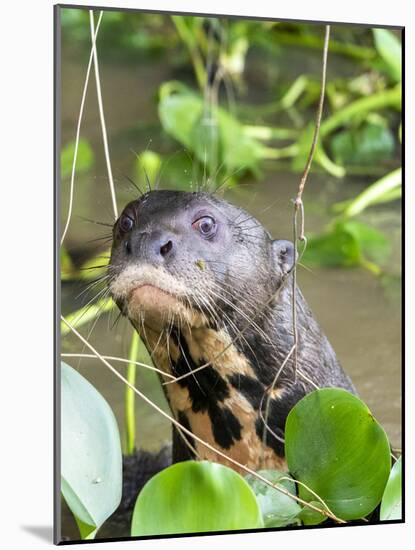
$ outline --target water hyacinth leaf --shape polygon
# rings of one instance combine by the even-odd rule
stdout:
[[[261,512],[254,493],[246,481],[235,471],[223,465],[209,462],[186,461],[172,465],[149,480],[137,498],[133,514],[131,532],[132,536],[185,533],[257,528],[263,527]]]
[[[160,89],[159,115],[164,130],[186,147],[193,151],[193,149],[190,137],[195,124],[199,121],[203,111],[203,102],[196,94],[189,92],[185,86],[177,82],[169,82],[163,84]]]
[[[214,171],[222,162],[228,173],[240,167],[258,174],[260,160],[264,158],[266,149],[259,141],[246,133],[243,125],[234,117],[223,109],[215,106],[207,109],[202,97],[191,91],[182,84],[174,82],[169,82],[162,85],[160,89],[159,115],[164,130],[192,152],[201,163],[206,163],[208,167],[214,162]]]
[[[313,491],[322,499],[335,515],[345,520],[359,519],[371,513],[381,500],[390,471],[390,448],[387,436],[366,405],[358,398],[345,390],[337,388],[324,388],[311,393],[298,402],[288,415],[285,430],[285,447],[287,463],[292,476]],[[308,502],[315,501],[316,497],[305,486],[299,485],[299,496]]]
[[[250,474],[244,477],[253,490],[260,506],[265,527],[281,527],[298,522],[298,516],[301,512],[301,508],[295,500],[275,489],[254,476]],[[263,477],[274,484],[288,490],[291,494],[296,495],[296,491],[295,484],[291,477],[285,472],[281,472],[276,470],[260,470],[258,473]]]
[[[390,248],[388,241],[383,234],[371,227],[361,222],[354,220],[340,220],[330,226],[328,230],[322,234],[310,237],[303,257],[303,261],[312,265],[319,265],[327,267],[348,267],[367,266],[369,261],[378,262],[382,262],[387,258]]]
[[[76,166],[76,172],[84,172],[88,170],[92,167],[94,160],[94,154],[92,149],[87,140],[81,138],[78,143]],[[72,171],[72,167],[75,153],[75,141],[71,141],[64,146],[61,151],[61,177],[64,178],[70,175]]]
[[[301,520],[304,525],[316,525],[321,523],[327,519],[327,516],[318,512],[315,509],[305,506],[304,507],[299,515],[299,519]],[[322,510],[324,509],[324,505],[319,501],[315,501],[311,500],[310,504],[319,509]]]
[[[395,144],[393,135],[389,128],[383,125],[377,124],[365,124],[358,128],[345,130],[335,135],[331,140],[331,148],[334,159],[336,163],[343,164],[371,165],[391,158],[395,148]]]
[[[367,224],[354,220],[347,220],[343,222],[339,222],[338,226],[344,231],[351,235],[359,245],[361,252],[361,256],[370,260],[380,263],[386,259],[390,250],[390,244],[386,237],[380,232]]]
[[[402,66],[401,57],[401,44],[397,37],[390,31],[386,29],[379,29],[375,28],[373,30],[375,45],[378,52],[386,64],[392,78],[396,81],[401,81],[401,70]]]
[[[61,436],[62,482],[61,491],[79,526],[82,538],[93,538],[97,530],[115,510],[121,501],[122,481],[122,458],[119,431],[113,412],[103,397],[82,375],[66,364],[61,363],[61,404],[62,426]]]
[[[347,232],[342,226],[336,225],[323,234],[310,237],[303,258],[304,263],[310,265],[320,265],[326,267],[351,267],[360,265],[361,253],[359,245],[354,236]]]
[[[264,158],[266,149],[260,142],[246,134],[243,127],[236,118],[219,108],[218,114],[221,144],[222,148],[223,161],[228,171],[231,172],[241,167],[246,170],[247,169],[251,170],[256,176],[259,172],[259,161]]]
[[[400,456],[392,468],[383,496],[380,511],[380,520],[393,520],[402,519],[402,461]]]

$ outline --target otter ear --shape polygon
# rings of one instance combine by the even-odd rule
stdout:
[[[294,263],[294,247],[292,242],[285,240],[273,240],[272,244],[274,255],[275,260],[279,268],[284,275],[290,272],[293,267]]]

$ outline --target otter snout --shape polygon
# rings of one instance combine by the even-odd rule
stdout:
[[[178,237],[170,231],[157,229],[152,231],[143,231],[135,230],[126,238],[124,246],[125,254],[128,259],[134,259],[141,262],[145,262],[157,266],[174,257],[176,250]]]

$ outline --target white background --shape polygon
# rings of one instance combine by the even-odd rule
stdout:
[[[52,265],[53,241],[53,145],[52,136],[53,114],[53,0],[11,2],[2,3],[0,37],[0,110],[1,163],[0,168],[0,283],[1,302],[0,390],[1,418],[0,447],[0,518],[2,547],[23,549],[50,545],[52,529],[52,420],[53,416],[52,399],[53,270]],[[305,546],[309,548],[385,548],[408,547],[408,541],[414,538],[414,467],[415,461],[413,440],[414,396],[414,360],[413,345],[415,330],[413,313],[415,272],[413,263],[415,198],[414,193],[414,115],[415,93],[414,86],[415,18],[410,12],[411,2],[401,0],[368,2],[351,0],[332,2],[322,0],[279,2],[256,0],[252,3],[232,0],[169,0],[80,2],[78,4],[191,11],[377,24],[405,25],[407,48],[407,117],[406,148],[408,152],[406,186],[408,211],[407,230],[407,333],[408,337],[406,394],[407,422],[407,525],[359,527],[183,539],[114,543],[106,548],[125,548],[135,545],[145,548],[206,548],[238,545],[242,550],[256,544],[264,548]]]

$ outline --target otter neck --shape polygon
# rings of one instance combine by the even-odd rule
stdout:
[[[154,362],[159,369],[178,378],[176,382],[170,383],[169,379],[161,375],[162,382],[169,382],[163,387],[173,415],[180,423],[200,438],[235,460],[254,469],[265,468],[284,468],[283,430],[286,414],[281,398],[284,394],[284,388],[278,383],[270,396],[270,407],[269,424],[274,433],[279,434],[279,440],[268,433],[264,444],[264,426],[263,417],[266,401],[264,395],[278,365],[273,365],[277,347],[267,337],[263,327],[256,325],[238,336],[232,333],[230,325],[222,328],[202,327],[190,329],[173,327],[170,331],[162,334],[145,329],[144,340]],[[226,463],[223,458],[194,440],[187,438],[198,457]],[[261,357],[269,356],[263,364],[255,355],[255,350],[259,350]],[[183,442],[175,436],[176,447]],[[246,326],[246,322],[238,325]]]

